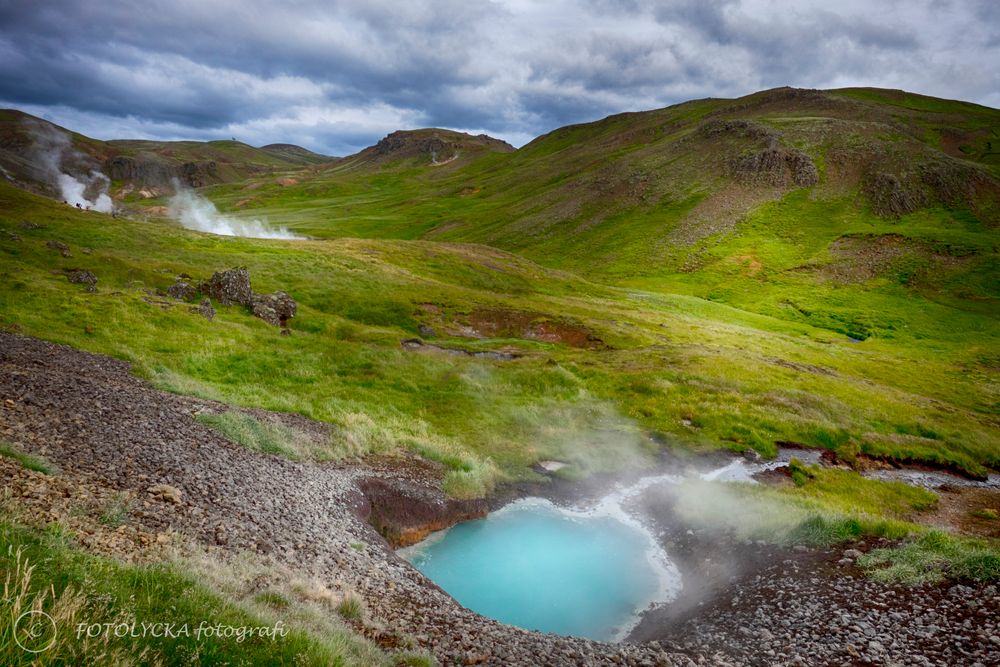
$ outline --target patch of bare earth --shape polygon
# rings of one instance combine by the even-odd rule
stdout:
[[[592,349],[604,346],[603,341],[593,332],[582,324],[551,317],[542,313],[498,308],[480,308],[454,322],[446,329],[451,335],[466,336],[481,338],[519,338],[567,345],[572,347]]]

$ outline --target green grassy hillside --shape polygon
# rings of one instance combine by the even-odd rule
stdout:
[[[689,449],[722,447],[771,453],[781,441],[836,449],[846,460],[860,453],[953,466],[977,475],[1000,461],[996,372],[1000,366],[997,139],[1000,111],[874,88],[822,92],[778,88],[735,100],[705,100],[558,129],[515,151],[496,139],[432,129],[393,133],[369,149],[326,166],[314,165],[279,183],[270,173],[209,187],[204,194],[235,214],[260,217],[318,240],[278,242],[205,236],[163,222],[147,223],[76,212],[4,185],[0,193],[0,250],[4,258],[0,325],[134,360],[139,371],[165,387],[237,403],[299,412],[338,425],[340,454],[408,448],[444,462],[451,467],[450,489],[461,496],[483,493],[498,479],[530,476],[529,465],[542,458],[571,459],[570,475],[643,460],[664,441]],[[158,295],[180,272],[201,278],[236,264],[249,266],[257,290],[285,289],[301,303],[290,339],[241,311],[224,309],[213,323]],[[175,145],[187,160],[219,149],[248,160],[261,151],[230,142]],[[68,283],[63,269],[89,268],[101,279],[96,296]],[[427,333],[434,330],[436,348],[404,349],[400,341]],[[51,239],[68,243],[75,253],[67,260],[43,244]],[[513,361],[473,356],[477,351],[515,355]],[[137,152],[143,142],[111,142]],[[23,231],[23,219],[44,227]]]
[[[686,294],[864,339],[947,337],[959,322],[974,328],[995,327],[1000,283],[997,240],[1000,217],[1000,183],[996,147],[1000,137],[1000,110],[875,88],[817,91],[777,89],[734,100],[701,100],[651,112],[616,115],[595,123],[561,128],[512,153],[491,152],[464,163],[434,165],[409,159],[366,161],[356,155],[289,188],[258,180],[212,188],[212,199],[319,238],[355,237],[477,242],[514,252],[547,266],[576,272],[604,283],[663,293]]]
[[[448,488],[457,495],[480,495],[498,480],[531,477],[530,464],[549,457],[571,461],[570,475],[643,462],[665,442],[681,451],[723,447],[772,453],[780,441],[832,448],[848,459],[859,452],[949,465],[977,474],[1000,463],[996,384],[998,329],[987,299],[979,310],[934,303],[902,285],[892,289],[839,288],[878,318],[898,317],[893,336],[876,333],[860,343],[817,316],[760,313],[693,295],[605,285],[486,246],[422,241],[348,239],[282,242],[212,236],[184,230],[168,222],[142,222],[77,211],[2,184],[0,200],[0,326],[128,359],[158,386],[243,405],[298,412],[336,425],[335,455],[408,449],[443,462],[449,469]],[[213,322],[160,294],[182,272],[200,279],[237,264],[249,267],[255,291],[287,290],[300,304],[289,338],[237,307],[222,308]],[[91,269],[99,278],[97,294],[67,282],[66,268]],[[400,341],[420,335],[422,325],[436,332],[428,341],[452,351],[403,349]],[[801,309],[819,296],[804,288],[787,296]],[[69,259],[45,245],[55,239],[70,246]],[[454,351],[511,353],[512,361]]]

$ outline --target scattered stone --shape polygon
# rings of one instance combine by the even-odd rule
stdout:
[[[655,665],[666,667],[761,665],[996,665],[1000,642],[1000,592],[994,584],[971,583],[909,587],[889,586],[830,566],[845,549],[814,548],[785,562],[786,548],[757,541],[755,549],[732,548],[733,556],[745,569],[731,577],[725,566],[727,545],[703,530],[693,531],[674,515],[664,516],[662,539],[676,545],[670,557],[686,570],[688,557],[711,553],[722,578],[695,592],[700,604],[662,625],[652,608],[627,642],[610,643],[531,632],[503,625],[464,609],[393,553],[364,517],[369,512],[405,514],[441,501],[439,469],[395,457],[333,466],[290,460],[242,448],[191,418],[196,411],[218,408],[207,401],[157,391],[129,372],[126,362],[0,331],[4,371],[0,376],[0,436],[30,451],[44,451],[66,471],[48,481],[75,478],[105,485],[110,490],[146,489],[121,531],[139,528],[146,548],[183,540],[210,547],[222,560],[270,551],[263,559],[302,579],[302,594],[335,603],[345,591],[355,591],[379,625],[366,626],[378,641],[394,642],[403,636],[444,664],[454,665],[482,655],[488,665]],[[42,478],[1,457],[0,476],[16,490],[11,500],[22,502],[24,486]],[[386,505],[392,494],[373,495],[358,483],[362,477],[395,489],[399,479],[425,491]],[[41,520],[55,520],[62,492],[36,502]],[[184,479],[184,491],[154,482]],[[294,422],[308,429],[320,426],[296,415]],[[863,550],[889,545],[889,540],[872,540]],[[85,377],[87,382],[67,382],[67,377]],[[268,586],[266,578],[251,585]]]
[[[19,227],[24,230],[34,230],[41,229],[42,226],[27,220],[24,220],[19,223]]]
[[[744,459],[751,462],[759,462],[763,459],[760,453],[753,449],[745,449],[742,454]]]
[[[21,241],[21,236],[13,232],[5,230],[5,234],[9,240],[16,242]]]
[[[83,247],[82,249],[81,247],[81,252],[86,255],[90,255],[93,253],[93,249],[88,247]]]
[[[79,269],[71,269],[67,271],[67,278],[70,283],[86,285],[86,292],[97,292],[96,286],[98,279],[95,274],[87,270]]]
[[[192,306],[189,308],[189,312],[201,315],[210,321],[214,319],[216,312],[212,304],[210,299],[206,297],[202,299],[201,303],[197,306]]]
[[[190,301],[194,299],[197,294],[197,290],[194,286],[179,277],[174,284],[167,288],[167,294],[171,297],[183,301]]]
[[[49,248],[58,251],[64,257],[68,258],[72,256],[69,248],[66,244],[59,241],[51,240],[44,245]]]
[[[251,308],[253,304],[253,297],[248,270],[244,267],[237,267],[221,272],[217,272],[207,281],[201,284],[199,291],[215,299],[223,306],[238,304]]]
[[[150,487],[148,491],[155,499],[173,504],[181,504],[182,500],[182,492],[175,487],[165,484],[157,484]]]
[[[286,293],[280,290],[270,294],[252,294],[252,311],[255,316],[274,326],[287,327],[288,320],[294,317],[298,304]]]
[[[856,549],[848,549],[843,552],[843,558],[856,560],[864,555],[860,550]]]
[[[419,335],[424,338],[433,338],[437,336],[436,332],[433,328],[428,325],[424,324],[420,324],[418,328]]]

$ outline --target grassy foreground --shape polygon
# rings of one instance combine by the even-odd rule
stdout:
[[[3,594],[0,604],[0,663],[7,666],[76,664],[127,665],[256,664],[265,665],[403,665],[404,656],[391,657],[328,616],[321,633],[300,621],[287,599],[270,598],[257,601],[227,597],[176,565],[127,565],[75,549],[69,537],[55,527],[43,530],[30,529],[4,518],[0,522],[0,571],[4,571]]]

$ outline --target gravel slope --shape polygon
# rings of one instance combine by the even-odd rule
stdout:
[[[369,525],[359,518],[367,506],[356,481],[379,476],[399,480],[400,473],[383,465],[350,467],[340,465],[299,463],[248,451],[193,420],[192,413],[214,404],[156,391],[131,374],[127,363],[26,337],[0,333],[0,436],[23,450],[46,457],[61,469],[61,475],[90,480],[148,498],[130,517],[150,531],[178,530],[204,543],[269,554],[294,568],[320,576],[333,588],[350,588],[361,594],[378,629],[365,630],[384,644],[408,635],[446,664],[531,665],[691,665],[691,658],[650,645],[612,645],[540,634],[506,626],[466,611],[398,557]],[[179,504],[151,495],[148,489],[164,483],[182,491]],[[358,541],[370,545],[362,552],[350,546]],[[429,484],[419,475],[409,483]]]

